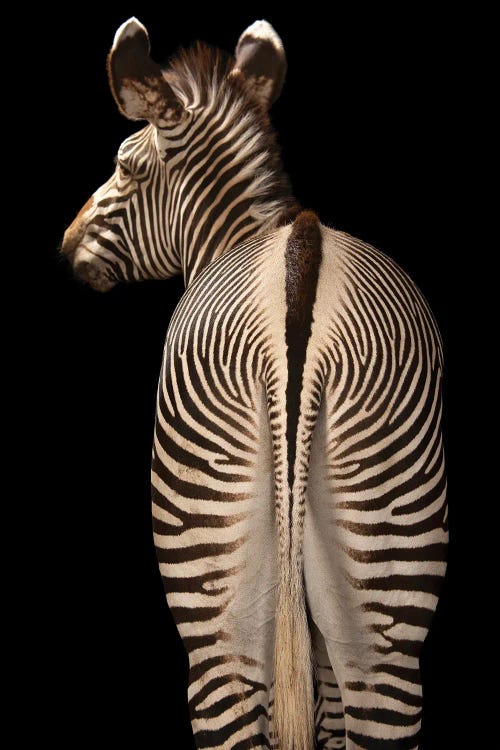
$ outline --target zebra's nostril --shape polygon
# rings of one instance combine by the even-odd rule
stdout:
[[[88,279],[90,264],[87,260],[83,260],[73,266],[73,270],[77,276],[85,281],[89,280]]]
[[[77,277],[84,281],[89,282],[95,277],[96,273],[92,266],[90,262],[86,260],[82,260],[74,264],[73,269],[74,272]]]

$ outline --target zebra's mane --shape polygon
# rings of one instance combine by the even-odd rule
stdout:
[[[200,106],[206,106],[215,100],[232,93],[234,97],[242,95],[242,86],[229,75],[235,63],[234,58],[227,52],[198,41],[192,47],[179,49],[164,68],[164,72],[170,84],[175,87],[177,95],[181,97],[185,106],[190,108]]]
[[[163,69],[165,77],[188,111],[210,110],[217,114],[227,112],[226,121],[232,124],[228,129],[228,141],[239,144],[235,151],[235,160],[240,161],[242,167],[241,176],[247,173],[254,176],[248,193],[258,199],[254,210],[263,213],[263,221],[280,211],[293,213],[296,203],[291,194],[290,181],[283,168],[275,131],[271,125],[268,114],[251,95],[246,86],[244,77],[239,71],[234,73],[235,59],[230,54],[201,42],[196,42],[192,47],[179,50]]]

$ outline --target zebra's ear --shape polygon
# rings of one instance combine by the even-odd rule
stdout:
[[[267,110],[280,94],[284,81],[287,66],[285,52],[281,39],[271,25],[266,20],[258,20],[247,28],[240,37],[235,52],[235,66],[232,72],[233,75],[243,75],[246,87],[254,98]]]
[[[172,124],[178,121],[182,113],[182,106],[162,74],[160,66],[151,59],[149,37],[146,29],[136,18],[132,17],[119,27],[115,35],[113,45],[108,57],[107,63],[110,88],[120,111],[130,120],[147,120],[158,126]]]

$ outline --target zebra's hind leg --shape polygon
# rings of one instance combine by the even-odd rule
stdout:
[[[268,730],[268,705],[269,686],[265,676],[265,666],[254,659],[234,654],[224,654],[202,658],[197,664],[191,653],[189,660],[193,662],[190,668],[189,704],[194,736],[197,748],[215,750],[245,750],[249,748],[256,750],[271,750]]]
[[[421,718],[421,692],[418,662],[416,658],[412,666],[407,659],[398,663],[394,659],[385,663],[382,658],[378,664],[373,664],[363,675],[356,667],[349,676],[349,667],[344,670],[344,675],[341,681],[346,725],[347,750],[418,750]]]
[[[324,640],[319,630],[311,620],[311,631],[313,648],[316,667],[316,684],[317,696],[315,710],[315,717],[317,750],[342,750],[346,747],[345,734],[345,725],[341,694],[328,654]]]
[[[152,467],[154,532],[158,559],[168,603],[189,657],[189,678],[188,699],[196,748],[202,750],[269,750],[269,693],[273,676],[274,619],[276,610],[277,552],[273,482],[274,478],[267,410],[264,393],[255,395],[255,401],[262,409],[248,408],[253,434],[241,418],[241,409],[231,417],[231,431],[236,448],[230,443],[228,430],[223,437],[209,433],[208,427],[201,428],[201,457],[195,453],[193,431],[186,428],[189,419],[181,411],[185,408],[170,395],[171,379],[168,367],[162,387],[177,407],[170,409],[166,406],[157,423]],[[238,439],[234,427],[241,424],[242,437]],[[196,383],[194,372],[190,377]]]

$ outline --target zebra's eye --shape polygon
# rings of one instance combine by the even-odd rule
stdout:
[[[128,177],[132,176],[132,172],[131,171],[127,166],[122,163],[119,162],[118,166],[123,177]]]
[[[124,178],[132,176],[132,172],[123,162],[122,163],[118,157],[114,157],[114,161],[117,166],[118,166],[120,174]]]

